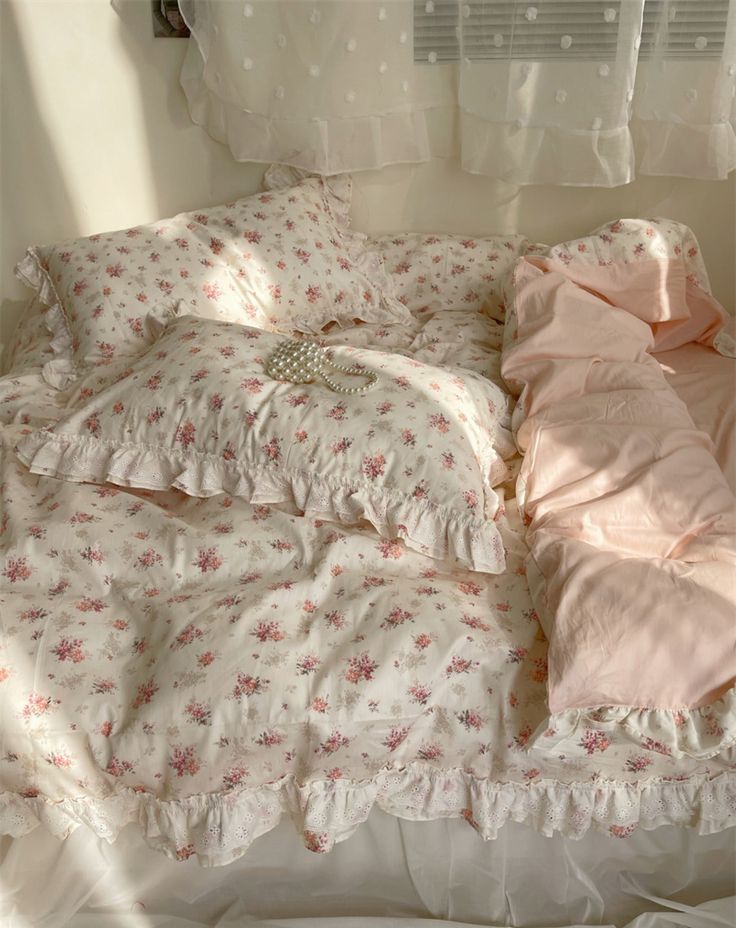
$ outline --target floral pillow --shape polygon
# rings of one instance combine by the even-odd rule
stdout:
[[[503,281],[515,262],[525,251],[527,239],[520,235],[498,236],[481,238],[444,234],[405,233],[384,235],[370,239],[370,247],[381,253],[392,284],[392,292],[412,312],[430,312],[449,309],[482,310],[499,320],[503,299]]]
[[[606,266],[617,263],[625,264],[649,259],[680,258],[684,261],[688,280],[710,294],[710,284],[698,243],[692,231],[683,224],[671,219],[620,219],[602,226],[584,237],[552,246],[541,244],[529,245],[528,253],[550,257],[568,265],[578,262]]]
[[[491,486],[506,478],[506,468],[493,444],[501,432],[507,445],[508,397],[496,384],[474,372],[437,368],[400,355],[343,346],[331,349],[334,364],[362,367],[378,376],[375,389],[351,396],[333,392],[322,382],[298,384],[273,380],[265,371],[269,359],[284,340],[276,334],[240,325],[185,315],[171,322],[156,344],[131,364],[118,381],[52,427],[29,434],[19,445],[18,454],[32,472],[77,481],[106,482],[154,490],[172,487],[200,498],[227,492],[256,504],[282,504],[324,519],[350,524],[366,520],[386,539],[388,555],[397,539],[434,558],[453,558],[470,569],[497,574],[504,569],[504,548],[493,520],[500,503]],[[363,378],[342,376],[347,387],[365,384]]]
[[[220,206],[184,214],[152,224],[31,249],[15,271],[48,308],[46,320],[54,335],[55,353],[61,359],[95,363],[113,357],[136,356],[152,342],[145,322],[153,307],[176,308],[199,316],[237,321],[268,329],[317,333],[329,322],[345,323],[356,319],[377,322],[408,322],[408,311],[392,296],[380,255],[364,248],[365,236],[349,231],[350,181],[309,177],[292,187],[259,194]]]
[[[667,275],[681,264],[684,269],[684,278],[681,282],[682,297],[687,283],[693,284],[710,294],[710,283],[695,235],[686,225],[669,219],[654,218],[650,219],[619,219],[604,225],[583,237],[554,245],[539,243],[529,243],[525,254],[529,256],[539,255],[559,261],[574,271],[619,264],[623,265],[650,260],[663,261],[663,272]],[[516,288],[515,268],[503,281],[503,304],[511,306]],[[516,324],[514,319],[507,319],[504,332],[504,342],[507,347],[516,336]],[[663,293],[669,289],[663,282]],[[666,283],[670,286],[674,282],[669,278]],[[585,277],[579,281],[584,284]]]

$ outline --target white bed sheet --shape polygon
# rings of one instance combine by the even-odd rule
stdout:
[[[58,928],[195,928],[246,925],[274,928],[389,928],[415,928],[425,919],[446,919],[445,924],[540,926],[609,925],[652,928],[681,923],[696,928],[735,924],[736,828],[699,836],[693,829],[663,826],[651,832],[640,828],[623,841],[592,830],[577,842],[557,834],[548,839],[525,825],[508,822],[494,841],[485,842],[464,822],[456,820],[413,822],[397,818],[376,807],[362,828],[326,856],[312,854],[294,839],[294,823],[286,819],[239,860],[225,867],[203,870],[195,861],[173,862],[146,847],[137,824],[127,826],[111,846],[81,827],[62,843],[40,828],[17,840],[0,840],[0,928]],[[34,425],[47,418],[56,398],[35,373],[17,375],[15,421]],[[364,329],[360,336],[375,337]],[[458,341],[468,343],[459,331]]]
[[[736,891],[736,828],[701,837],[689,829],[667,826],[619,840],[591,831],[577,842],[558,835],[547,839],[526,826],[509,823],[495,840],[486,842],[456,819],[420,823],[403,820],[374,809],[364,826],[325,856],[312,854],[294,840],[292,824],[286,821],[261,839],[249,853],[226,867],[203,869],[194,861],[174,862],[146,847],[135,825],[126,827],[113,845],[96,838],[86,829],[79,829],[61,843],[39,829],[22,838],[0,844],[0,875],[6,928],[83,928],[148,928],[165,925],[170,928],[264,924],[318,926],[348,928],[347,917],[361,917],[351,928],[385,928],[399,918],[401,928],[410,928],[405,919],[448,919],[452,924],[538,926],[625,924],[645,914],[665,911],[656,900],[691,907],[732,896]],[[696,913],[689,926],[732,925],[736,909],[722,903],[728,919]]]

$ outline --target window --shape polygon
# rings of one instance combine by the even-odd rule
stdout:
[[[548,0],[538,3],[491,0],[468,2],[453,0],[414,0],[414,59],[416,63],[457,60],[459,56],[459,33],[462,28],[464,56],[470,59],[516,58],[537,60],[588,58],[612,58],[616,55],[619,17],[627,0]],[[666,53],[668,57],[722,56],[729,0],[679,0],[671,3]],[[645,0],[640,58],[651,56],[665,0]]]

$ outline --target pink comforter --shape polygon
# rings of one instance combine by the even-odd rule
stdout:
[[[648,738],[674,753],[710,756],[736,741],[736,613],[734,517],[736,502],[716,459],[712,440],[695,426],[687,408],[669,385],[652,351],[673,350],[689,342],[710,343],[724,321],[723,311],[711,297],[685,281],[684,269],[675,262],[646,261],[639,264],[579,271],[544,259],[522,259],[517,266],[502,375],[520,397],[515,416],[517,440],[525,456],[518,483],[531,547],[528,572],[539,615],[550,642],[548,696],[551,718],[537,739],[557,748],[586,720],[623,727],[639,740]]]
[[[725,356],[701,344],[690,343],[673,350],[657,353],[656,357],[668,383],[686,404],[695,424],[710,435],[714,442],[716,458],[733,492],[736,493],[736,366],[733,358]]]

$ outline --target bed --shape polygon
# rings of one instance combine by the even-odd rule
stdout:
[[[565,287],[661,341],[609,362],[655,378],[686,446],[708,457],[711,507],[726,511],[733,494],[733,359],[692,233],[675,222],[634,220],[614,223],[575,243],[540,247],[521,237],[393,235],[367,242],[345,228],[349,191],[344,181],[301,180],[294,188],[272,177],[273,190],[240,213],[230,207],[31,254],[20,270],[37,295],[17,337],[10,371],[0,382],[2,425],[2,776],[3,870],[10,924],[129,924],[219,924],[292,919],[422,917],[486,924],[623,924],[648,911],[727,924],[732,905],[736,792],[730,632],[716,601],[721,563],[732,564],[727,527],[710,513],[696,535],[707,556],[710,652],[678,639],[662,659],[672,709],[599,696],[570,696],[579,633],[543,614],[548,556],[530,557],[530,540],[548,538],[572,504],[554,509],[545,463],[529,470],[547,432],[533,429],[562,406],[547,361],[542,388],[525,348],[523,285]],[[265,427],[297,429],[241,449],[222,410],[237,383],[239,428],[258,429],[269,377],[251,373],[286,332],[331,350],[332,363],[378,374],[377,392],[361,392],[353,374],[335,374],[346,393],[332,395],[323,382],[274,385]],[[633,323],[604,274],[623,265],[625,292],[668,293],[669,318]],[[372,489],[335,494],[330,468],[352,453]],[[667,660],[691,647],[689,704],[666,673]],[[406,497],[380,496],[384,471],[411,484]],[[268,470],[287,446],[299,481]],[[310,294],[297,332],[289,287]],[[671,269],[666,284],[637,281],[644,266]],[[240,459],[266,454],[255,487]],[[232,268],[243,260],[243,238],[254,270],[246,283]],[[32,890],[41,869],[53,874],[42,902]],[[465,467],[462,513],[457,511],[452,480]],[[306,428],[315,395],[323,426]],[[146,409],[130,412],[129,400],[146,394]],[[138,239],[152,266],[136,265]],[[192,285],[192,269],[205,267],[205,283]],[[170,449],[160,451],[174,409]],[[677,316],[674,293],[693,311]],[[484,488],[469,489],[480,464]],[[123,439],[109,438],[124,417]],[[239,250],[227,256],[236,226]],[[686,327],[703,310],[699,330]]]

